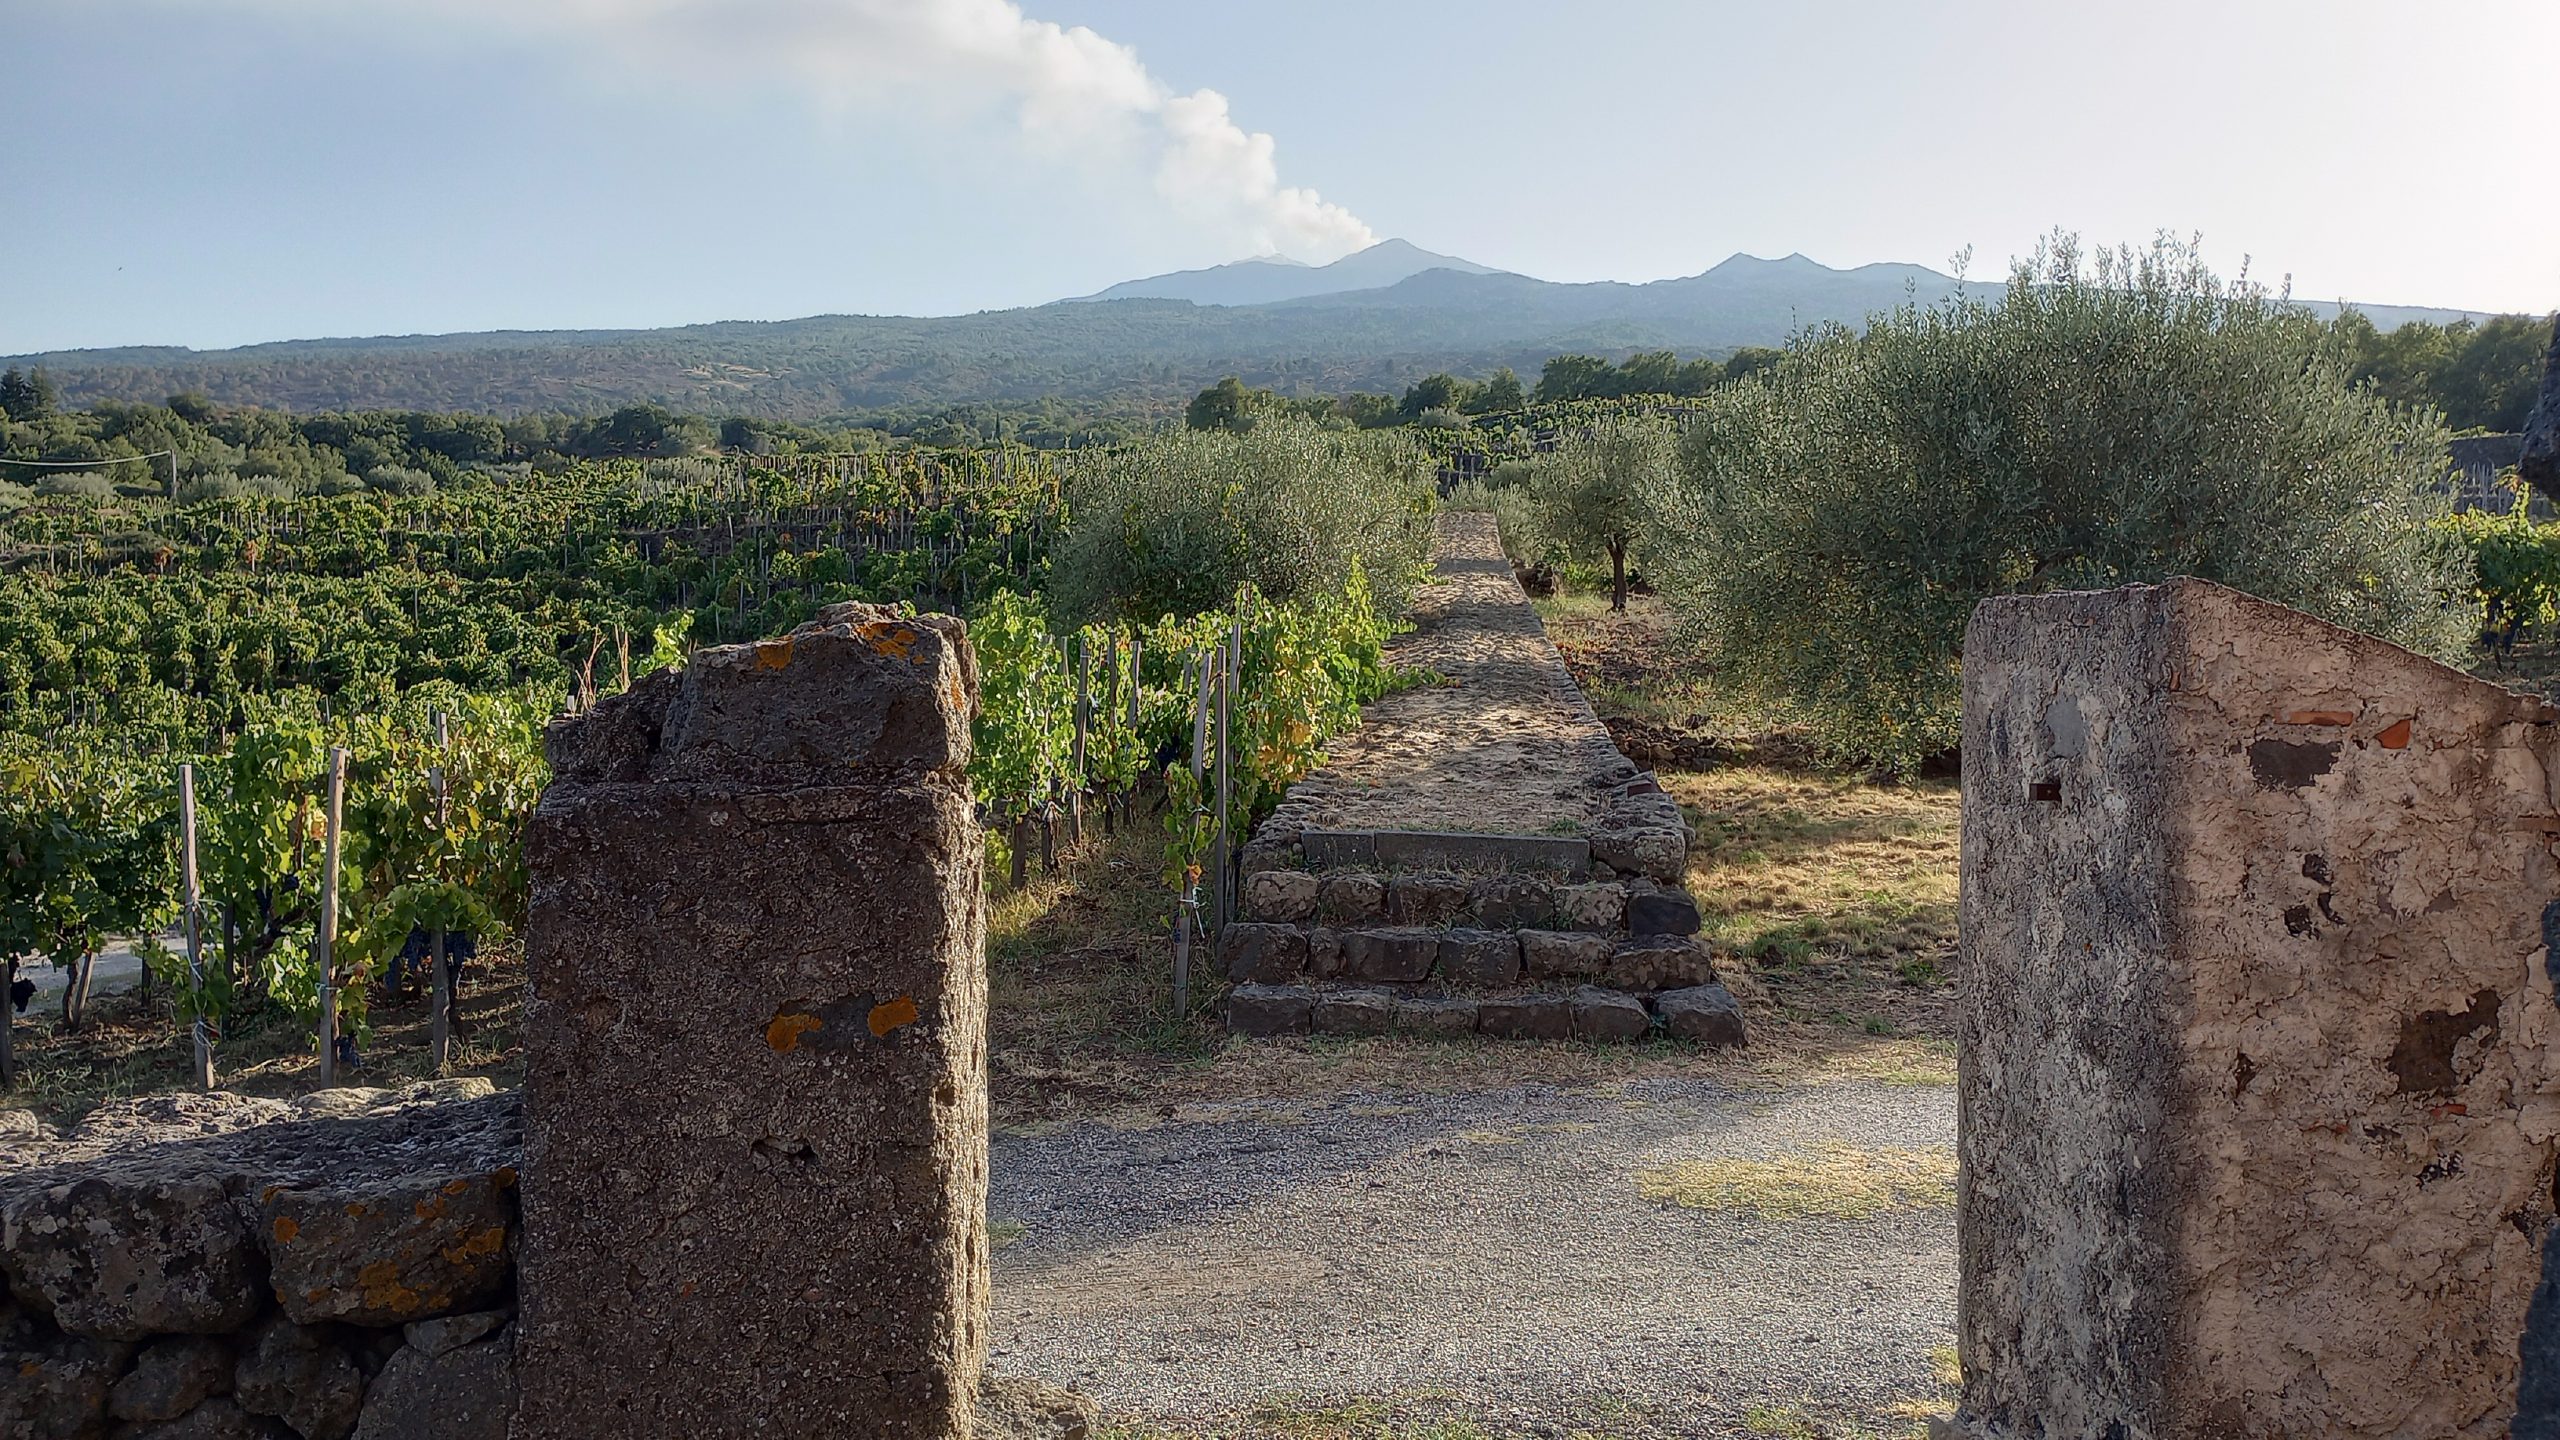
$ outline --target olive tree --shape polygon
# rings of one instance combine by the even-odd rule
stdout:
[[[2442,510],[2445,435],[2439,417],[2352,386],[2334,336],[2308,313],[2249,283],[2223,284],[2182,244],[2085,254],[2059,235],[2016,269],[2007,287],[1876,317],[1862,335],[1836,327],[1799,337],[1781,363],[1708,396],[1683,439],[1677,480],[1663,498],[1660,568],[1690,631],[1733,698],[1805,723],[1834,756],[1903,768],[1954,745],[1960,732],[1960,649],[1971,608],[1987,595],[2099,588],[2186,574],[2217,580],[2442,657],[2457,654],[2465,630],[2449,598],[2466,587],[2463,563],[2424,523]]]
[[[1391,432],[1327,431],[1301,421],[1267,419],[1247,432],[1167,430],[1079,461],[1067,484],[1068,531],[1052,546],[1048,592],[1054,614],[1080,622],[1101,619],[1148,621],[1223,608],[1247,582],[1273,601],[1341,592],[1357,559],[1385,614],[1403,614],[1427,557],[1435,490],[1430,460],[1408,437]]]
[[[1561,440],[1552,460],[1538,476],[1535,493],[1540,529],[1568,555],[1595,560],[1605,555],[1612,574],[1612,611],[1624,611],[1627,602],[1627,555],[1648,527],[1653,498],[1669,483],[1675,466],[1676,436],[1670,424],[1657,416],[1616,415]]]

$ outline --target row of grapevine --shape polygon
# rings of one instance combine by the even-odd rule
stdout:
[[[319,1019],[325,979],[337,993],[340,1030],[359,1037],[367,1030],[366,995],[414,929],[499,937],[521,925],[526,895],[521,833],[545,777],[539,746],[540,711],[531,702],[437,686],[414,691],[381,713],[331,719],[316,703],[255,702],[255,713],[220,749],[139,757],[127,737],[93,730],[45,738],[0,733],[0,951],[80,968],[114,936],[138,936],[154,983],[167,986],[182,1019],[202,1018],[216,1037],[225,1016],[253,997],[308,1021]],[[329,756],[341,748],[349,754],[337,882],[344,910],[326,977],[317,963]],[[181,771],[192,766],[194,856],[207,956],[199,966],[155,941],[183,906]],[[4,1032],[0,1034],[0,1087],[14,1083]]]

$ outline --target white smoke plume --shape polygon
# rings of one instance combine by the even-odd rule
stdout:
[[[1123,157],[1151,167],[1156,190],[1181,216],[1232,243],[1321,263],[1374,243],[1377,237],[1355,214],[1308,189],[1280,184],[1271,135],[1247,131],[1232,118],[1226,97],[1209,89],[1178,95],[1150,73],[1133,50],[1086,29],[1031,19],[1014,0],[414,0],[378,5],[342,0],[244,0],[247,5],[345,24],[385,19],[430,25],[450,37],[459,23],[481,35],[514,32],[677,77],[718,69],[752,77],[793,80],[829,107],[859,108],[887,102],[922,111],[995,105],[1011,110],[1028,143],[1049,152]]]

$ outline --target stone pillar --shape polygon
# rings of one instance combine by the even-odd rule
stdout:
[[[2382,642],[2203,581],[1987,602],[1974,612],[1964,656],[1960,1255],[1961,1435],[2129,1440],[2543,1436],[2560,1432],[2560,1293],[2542,1279],[2552,1236],[2560,1069],[2550,938],[2560,926],[2558,711]]]
[[[982,844],[964,771],[977,692],[973,658],[958,621],[840,605],[784,639],[708,650],[551,731],[554,780],[532,823],[521,1285],[519,1440],[625,1440],[839,1434],[894,1440],[945,1440],[969,1434],[984,1356],[986,1131]]]

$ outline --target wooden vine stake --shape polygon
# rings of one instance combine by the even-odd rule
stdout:
[[[182,920],[191,1002],[195,1010],[191,1026],[195,1081],[199,1090],[210,1091],[214,1088],[213,1036],[204,1011],[205,995],[202,959],[202,901],[198,854],[198,833],[195,765],[190,761],[180,766]]]
[[[430,951],[431,979],[431,1059],[437,1074],[444,1075],[450,1063],[452,1006],[453,1002],[452,980],[447,967],[447,931],[441,924],[432,931]],[[433,713],[434,741],[440,760],[429,772],[438,846],[440,851],[449,818],[449,786],[441,758],[449,749],[449,732],[446,714],[439,709]],[[628,649],[626,639],[624,649],[626,678]]]
[[[1091,656],[1086,637],[1080,631],[1075,639],[1076,663],[1076,697],[1073,714],[1072,768],[1068,792],[1067,809],[1070,845],[1080,845],[1083,838],[1083,803],[1086,781],[1091,705],[1090,692]]]
[[[1216,813],[1212,851],[1213,883],[1212,926],[1221,932],[1232,917],[1231,857],[1236,849],[1231,831],[1233,716],[1237,660],[1240,653],[1241,620],[1237,621],[1226,643],[1219,648],[1216,681]]]
[[[338,923],[340,850],[348,750],[334,745],[328,751],[326,770],[327,795],[325,812],[320,911],[314,945],[314,957],[319,989],[319,1083],[323,1089],[336,1084],[337,992],[334,954]]]

